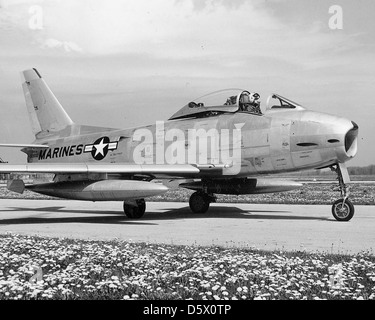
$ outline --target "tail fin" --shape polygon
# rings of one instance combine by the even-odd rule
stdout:
[[[23,73],[25,79],[25,83],[23,83],[23,89],[33,132],[37,138],[41,138],[42,136],[56,133],[74,124],[46,83],[36,69],[24,70]]]

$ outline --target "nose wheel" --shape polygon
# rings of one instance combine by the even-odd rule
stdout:
[[[349,175],[346,166],[343,164],[338,164],[335,166],[331,167],[331,170],[337,173],[337,178],[339,185],[335,190],[339,191],[341,195],[341,199],[335,201],[332,206],[332,214],[337,221],[347,221],[351,220],[354,215],[354,210],[355,212],[354,206],[348,198],[350,193],[349,190],[349,186],[346,184],[350,182]]]
[[[350,200],[348,199],[340,199],[336,201],[335,201],[332,207],[332,213],[336,220],[341,221],[350,221],[354,214],[354,206]]]

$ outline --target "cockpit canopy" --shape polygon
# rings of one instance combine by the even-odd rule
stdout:
[[[252,97],[250,92],[242,89],[227,89],[223,90],[217,91],[201,97],[195,100],[190,102],[172,116],[169,120],[196,117],[206,117],[223,113],[234,113],[238,111],[241,111],[253,113],[260,115],[262,114],[259,107],[260,102],[255,102],[258,106],[258,110],[251,110],[248,106],[250,105]],[[254,97],[258,101],[259,95]]]
[[[224,113],[228,113],[245,112],[260,116],[263,115],[260,108],[260,96],[256,93],[241,89],[225,89],[208,94],[201,97],[190,102],[173,115],[169,120],[189,118],[198,118],[214,116]],[[295,102],[276,94],[272,94],[267,100],[267,110],[271,111],[292,109],[299,110],[305,110],[302,106]]]

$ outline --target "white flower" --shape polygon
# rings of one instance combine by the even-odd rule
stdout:
[[[363,296],[361,296],[356,299],[357,300],[364,300]]]

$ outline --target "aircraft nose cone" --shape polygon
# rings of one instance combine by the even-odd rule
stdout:
[[[348,119],[342,117],[325,114],[319,114],[317,117],[314,113],[314,118],[310,119],[310,121],[316,120],[320,125],[318,130],[321,137],[326,142],[327,154],[337,163],[343,163],[355,157],[357,150],[359,126],[354,122]]]

